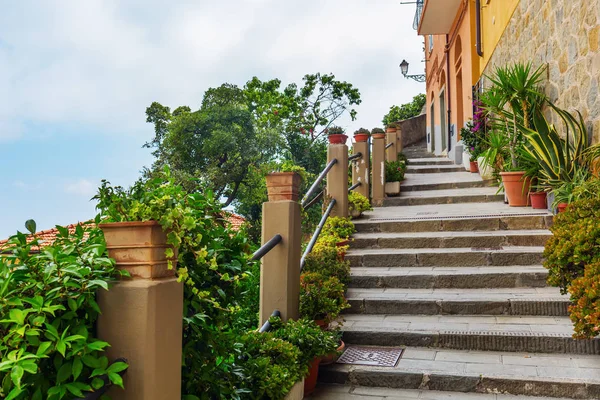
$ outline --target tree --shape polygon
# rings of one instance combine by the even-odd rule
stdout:
[[[400,106],[394,106],[390,107],[390,111],[384,117],[382,121],[384,125],[395,122],[404,120],[420,115],[423,107],[426,103],[426,98],[425,94],[417,94],[410,103],[407,103]]]

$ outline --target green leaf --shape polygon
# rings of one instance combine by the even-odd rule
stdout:
[[[108,367],[107,372],[110,373],[117,373],[125,370],[128,368],[128,364],[127,364],[123,362],[116,362]]]
[[[24,392],[24,389],[16,388],[14,388],[8,395],[5,400],[11,400],[15,399]]]
[[[41,342],[36,353],[37,356],[39,357],[43,356],[47,354],[49,349],[52,344],[53,343],[49,342],[45,341],[47,342]]]
[[[24,374],[24,370],[20,365],[16,365],[12,368],[11,373],[11,378],[14,384],[17,388],[21,388],[21,380]]]
[[[94,350],[98,351],[102,350],[106,347],[109,347],[109,344],[107,342],[101,341],[93,341],[95,342],[88,343],[87,346],[90,350]]]
[[[109,373],[108,376],[109,379],[113,384],[122,388],[124,388],[123,385],[123,380],[121,376],[119,374],[115,373]]]
[[[91,368],[96,369],[101,368],[101,363],[99,359],[90,355],[84,355],[82,358],[83,363],[87,366]]]
[[[58,371],[57,376],[57,381],[56,379],[57,384],[59,384],[67,380],[72,374],[72,365],[70,362],[66,362],[68,363],[63,364]]]
[[[56,349],[64,358],[65,356],[66,350],[66,346],[65,342],[61,339],[56,344]]]
[[[72,311],[76,311],[78,308],[76,301],[71,298],[70,297],[67,301],[69,307]]]
[[[70,392],[74,395],[81,398],[82,397],[84,396],[82,392],[75,384],[71,383],[67,383],[65,386],[68,390]]]
[[[104,386],[104,382],[102,379],[98,378],[94,378],[91,384],[94,389],[97,390],[103,387]]]
[[[72,372],[74,380],[77,380],[81,373],[83,368],[83,364],[81,358],[78,357],[73,360]]]
[[[25,318],[27,314],[25,311],[18,309],[11,309],[9,313],[9,318],[19,325],[23,325],[24,323]]]
[[[99,286],[108,291],[108,284],[106,281],[100,280],[91,280],[88,285],[91,289],[91,287]]]
[[[35,234],[36,232],[36,222],[32,219],[30,219],[25,222],[25,227],[31,234]]]

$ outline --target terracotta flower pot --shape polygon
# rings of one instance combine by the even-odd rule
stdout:
[[[329,365],[335,363],[339,358],[342,353],[345,349],[345,344],[342,340],[341,343],[336,352],[334,353],[329,354],[325,356],[321,359],[320,365]]]
[[[359,211],[355,209],[351,208],[349,210],[350,216],[354,219],[360,218],[362,216],[362,212]]]
[[[280,201],[285,200],[298,201],[300,189],[301,181],[300,175],[294,172],[280,172],[278,173],[272,173],[266,176],[266,182],[268,193],[269,201]]]
[[[177,263],[177,249],[174,249],[174,256],[171,260],[174,268],[168,269],[168,259],[165,254],[166,249],[173,247],[167,244],[167,237],[161,226],[155,221],[148,221],[144,222],[123,222],[98,224],[104,234],[110,258],[115,259],[117,268],[128,271],[132,277],[151,279],[174,276]]]
[[[476,161],[470,161],[470,165],[469,163],[470,168],[470,172],[473,173],[478,173],[479,171],[478,166],[478,162]]]
[[[309,368],[309,373],[304,382],[304,396],[309,395],[313,393],[315,389],[317,383],[319,367],[320,362],[320,358],[315,358],[311,364]]]
[[[517,172],[501,172],[500,174],[503,182],[504,188],[508,198],[509,206],[514,207],[524,207],[528,205],[528,195],[531,184],[531,178],[524,178],[525,171],[519,171]]]
[[[530,195],[531,205],[533,209],[546,209],[547,207],[546,198],[547,200],[547,193],[542,191],[543,192],[530,192]]]
[[[560,203],[557,205],[558,213],[563,213],[566,209],[568,207],[568,203]]]
[[[385,133],[375,133],[371,135],[373,139],[385,139]]]
[[[370,135],[369,134],[361,133],[359,134],[355,134],[354,137],[355,142],[367,142]]]
[[[326,330],[329,326],[329,323],[324,320],[315,320],[315,324],[321,328],[322,330]]]
[[[329,142],[331,144],[345,144],[347,140],[348,136],[344,134],[332,134],[328,136]]]
[[[396,133],[397,128],[395,127],[386,127],[386,133]]]

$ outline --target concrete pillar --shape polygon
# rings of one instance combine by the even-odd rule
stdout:
[[[403,151],[402,132],[400,125],[397,126],[396,137],[396,143],[397,153],[401,153]]]
[[[336,204],[333,209],[331,215],[341,217],[348,217],[348,147],[344,144],[328,144],[328,164],[332,159],[337,159],[337,163],[332,168],[327,175],[327,182],[326,193],[331,197],[336,199]]]
[[[150,222],[126,222],[117,224],[101,224],[107,243],[109,255],[116,260],[116,268],[128,270],[132,277],[115,283],[108,291],[100,290],[98,294],[98,303],[102,311],[97,324],[98,337],[110,344],[105,353],[111,361],[120,357],[126,358],[130,366],[124,378],[125,391],[115,386],[107,392],[113,400],[160,400],[181,398],[181,373],[183,325],[183,283],[177,282],[174,269],[169,270],[164,252],[166,246],[166,237],[158,224]]]
[[[386,146],[392,143],[392,145],[385,150],[385,157],[386,161],[397,161],[397,152],[398,154],[397,145],[397,134],[395,128],[392,133],[389,129],[386,133]]]
[[[382,204],[385,197],[385,143],[384,134],[380,135],[372,135],[372,163],[373,161],[372,169],[371,190],[372,204],[379,206]]]
[[[262,230],[262,243],[264,244],[277,234],[282,235],[282,241],[262,258],[260,282],[260,316],[259,326],[269,319],[274,310],[280,310],[282,320],[299,319],[300,262],[301,256],[301,208],[296,194],[291,200],[273,200],[278,197],[270,197],[268,202],[263,203]],[[299,193],[294,189],[289,189],[290,193]]]
[[[360,186],[354,189],[355,192],[359,193],[368,198],[370,197],[370,164],[368,148],[369,142],[357,142],[353,144],[353,154],[361,153],[362,157],[351,162],[352,170],[352,181],[353,185],[359,182],[361,182]]]

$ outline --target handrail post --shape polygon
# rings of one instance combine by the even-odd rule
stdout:
[[[337,158],[337,162],[329,172],[327,176],[327,185],[326,190],[328,195],[336,200],[336,203],[332,211],[332,216],[344,217],[348,217],[348,148],[346,144],[328,144],[328,162]]]
[[[370,179],[369,175],[370,169],[370,164],[368,148],[368,141],[361,142],[355,142],[353,145],[353,154],[361,153],[362,157],[356,160],[351,163],[352,173],[352,181],[353,185],[360,182],[362,184],[353,190],[358,193],[359,193],[368,198],[370,197],[369,191],[370,189]]]
[[[399,152],[400,154],[403,150],[402,133],[402,131],[401,125],[399,122],[396,129],[396,156]]]
[[[379,135],[372,135],[372,163],[373,161],[372,169],[371,190],[372,204],[376,206],[381,206],[385,197],[385,138],[385,134]]]
[[[394,127],[390,127],[386,129],[386,140],[387,144],[393,143],[390,147],[385,149],[385,157],[386,161],[397,161],[398,157],[398,151],[399,153],[397,142],[398,144],[397,137],[397,129]]]
[[[301,252],[301,207],[298,201],[298,197],[300,181],[298,174],[288,174],[294,178],[285,180],[283,174],[272,174],[267,177],[267,186],[269,190],[269,201],[263,203],[262,218],[262,245],[278,234],[282,237],[278,245],[262,257],[260,280],[260,298],[259,327],[263,325],[275,310],[280,311],[282,320],[298,319],[299,315],[300,262]],[[276,185],[277,190],[273,190]]]

